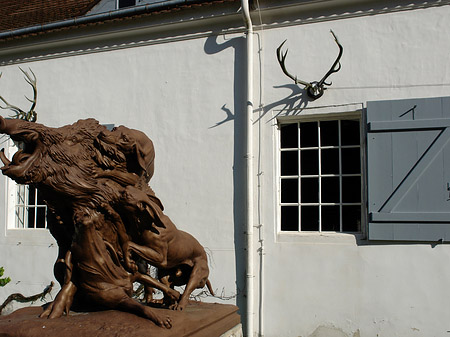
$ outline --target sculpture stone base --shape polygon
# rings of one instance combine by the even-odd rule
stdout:
[[[99,337],[121,336],[134,337],[140,336],[157,337],[174,337],[187,336],[204,337],[227,336],[227,331],[233,331],[229,336],[237,336],[235,326],[240,325],[240,317],[237,312],[237,306],[212,303],[204,303],[191,301],[183,312],[164,309],[158,309],[159,313],[165,314],[171,318],[173,327],[169,329],[160,328],[150,321],[146,319],[129,313],[113,310],[84,313],[71,312],[69,316],[55,319],[44,319],[37,316],[44,310],[40,307],[29,307],[20,309],[8,315],[0,317],[0,337],[39,337],[43,336],[88,337],[94,336]]]

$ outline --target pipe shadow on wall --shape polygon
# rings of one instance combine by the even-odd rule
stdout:
[[[221,43],[218,42],[218,35],[212,35],[206,39],[204,50],[207,55],[211,55],[219,53],[229,48],[234,49],[233,76],[233,101],[229,107],[225,104],[221,107],[223,119],[210,128],[218,127],[223,124],[229,122],[233,122],[233,211],[236,279],[237,303],[241,316],[245,307],[246,302],[244,297],[246,268],[244,246],[244,235],[246,194],[246,178],[244,151],[242,144],[245,144],[245,126],[246,122],[245,115],[246,108],[244,90],[246,85],[245,68],[244,62],[238,62],[245,57],[245,38],[241,37],[232,38]]]

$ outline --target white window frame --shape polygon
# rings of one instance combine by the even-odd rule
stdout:
[[[367,218],[366,211],[366,188],[365,131],[365,126],[364,115],[361,108],[347,112],[342,111],[327,113],[307,113],[297,116],[281,117],[277,118],[278,126],[276,141],[276,158],[277,172],[276,176],[277,192],[277,235],[278,241],[296,241],[300,237],[332,237],[339,240],[339,238],[364,239],[366,235]],[[301,200],[292,204],[299,207],[298,231],[281,231],[281,206],[290,205],[287,203],[281,203],[281,184],[282,178],[286,179],[287,176],[281,176],[281,143],[279,126],[281,125],[304,122],[330,121],[337,120],[350,120],[352,119],[358,119],[360,124],[360,146],[361,170],[360,174],[361,178],[361,223],[359,232],[345,232],[321,231],[319,226],[319,231],[301,231],[301,221],[300,212]],[[300,165],[299,172],[295,177],[300,179]],[[340,173],[340,190],[342,177]],[[297,194],[301,195],[300,187]],[[318,205],[320,211],[320,196]],[[342,212],[340,209],[340,217],[342,218]],[[340,229],[342,230],[342,219]]]
[[[38,198],[37,199],[38,190],[35,188],[35,202],[31,206],[29,203],[29,186],[18,184],[10,178],[7,178],[7,230],[47,230],[47,220],[46,218],[47,206],[43,204],[37,204]],[[7,155],[10,159],[18,149],[17,145],[10,139],[7,142]],[[39,208],[45,208],[44,227],[37,227],[37,222],[38,218],[37,214]],[[28,219],[28,212],[31,211],[35,213],[34,222],[29,228]],[[22,202],[18,201],[20,195],[20,197]]]

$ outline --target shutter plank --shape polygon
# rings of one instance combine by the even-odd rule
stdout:
[[[368,173],[368,185],[370,188],[369,211],[378,212],[387,197],[393,192],[393,179],[392,156],[392,137],[386,137],[380,134],[371,134],[367,137],[371,139],[368,142],[368,153],[370,153],[370,161],[367,169]]]
[[[376,121],[368,123],[368,131],[371,132],[401,131],[415,130],[428,129],[441,129],[444,127],[450,127],[450,119],[437,119],[431,120],[427,119],[425,120],[414,120],[400,121],[402,120],[394,121]]]
[[[431,222],[436,223],[440,222],[445,223],[450,223],[450,212],[435,212],[429,213],[407,212],[386,213],[380,212],[375,212],[370,214],[370,220],[376,222],[419,222]]]
[[[450,241],[450,223],[442,224],[435,224],[431,223],[429,224],[407,223],[374,223],[369,228],[369,234],[370,240],[397,241],[433,242],[444,241],[442,242]]]

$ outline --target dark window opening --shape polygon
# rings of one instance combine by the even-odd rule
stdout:
[[[280,156],[281,172],[280,183],[281,231],[322,232],[361,232],[362,192],[362,178],[360,128],[360,119],[344,120],[333,120],[291,123],[280,126]]]

